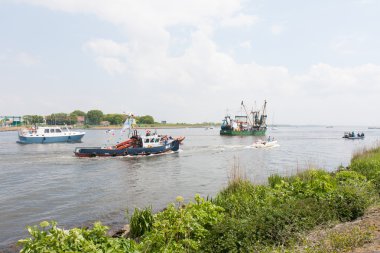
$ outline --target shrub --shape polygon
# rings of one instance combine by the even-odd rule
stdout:
[[[141,250],[145,252],[161,252],[165,251],[170,252],[196,252],[199,248],[201,241],[208,235],[209,231],[213,225],[219,222],[223,219],[224,215],[223,213],[224,209],[214,204],[210,201],[206,201],[197,194],[195,197],[195,203],[191,202],[186,205],[182,205],[183,198],[176,198],[180,201],[178,207],[173,204],[171,204],[163,211],[154,215],[154,223],[151,231],[147,233],[142,237],[142,241],[140,245]]]
[[[379,155],[375,155],[367,154],[366,157],[358,157],[351,162],[350,169],[359,173],[363,174],[367,179],[372,181],[376,188],[379,194],[380,192],[380,159]]]
[[[268,183],[271,188],[275,188],[277,184],[278,185],[279,185],[285,180],[287,179],[277,174],[273,174],[268,177]]]
[[[128,252],[135,252],[135,244],[133,240],[122,238],[112,238],[107,236],[106,234],[108,227],[104,226],[99,222],[94,224],[93,229],[81,228],[75,228],[68,230],[58,228],[56,222],[52,222],[50,223],[45,221],[40,223],[40,227],[36,226],[28,227],[28,231],[32,237],[30,238],[19,240],[19,244],[24,245],[20,253],[71,252],[113,252],[117,253]]]
[[[130,234],[132,238],[136,238],[141,236],[145,233],[151,230],[151,229],[153,222],[153,216],[152,209],[151,207],[140,210],[139,208],[135,208],[134,212],[130,219]]]
[[[215,198],[215,203],[223,207],[226,211],[226,218],[214,227],[205,242],[214,242],[213,246],[208,247],[207,243],[203,244],[206,251],[212,251],[218,249],[222,251],[251,251],[261,245],[286,245],[299,239],[301,234],[312,229],[318,225],[326,224],[337,219],[343,220],[351,220],[363,215],[364,210],[372,203],[376,195],[371,184],[365,177],[354,171],[342,171],[334,174],[319,170],[308,170],[298,175],[290,177],[283,177],[273,174],[268,180],[270,186],[255,186],[248,181],[233,182]]]
[[[255,212],[258,207],[264,204],[267,198],[270,198],[271,192],[268,187],[262,186],[256,186],[246,180],[231,184],[225,189],[218,194],[214,200],[214,203],[219,206],[223,207],[228,214],[236,218],[245,216]]]
[[[355,219],[363,215],[366,208],[371,204],[377,199],[376,192],[374,188],[372,183],[368,181],[364,176],[354,171],[341,171],[335,174],[335,178],[337,182],[337,186],[332,194],[331,193],[330,200],[331,204],[336,213],[338,218],[342,221],[350,221]]]

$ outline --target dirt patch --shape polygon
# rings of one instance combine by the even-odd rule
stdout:
[[[331,228],[317,229],[306,236],[307,247],[323,249],[329,252],[340,252],[363,253],[380,253],[380,205],[376,205],[376,206],[369,208],[363,216],[354,221],[350,222],[340,223]],[[329,238],[331,235],[335,235],[335,238],[340,235],[338,243],[344,243],[351,246],[350,248],[354,247],[355,249],[339,251],[334,251]],[[301,246],[300,252],[306,252],[305,248]],[[351,242],[347,244],[347,238],[350,238]],[[325,247],[321,247],[321,245],[325,245]],[[356,245],[363,245],[361,246],[354,246]],[[370,238],[368,241],[367,237]]]
[[[380,205],[377,206],[369,209],[364,216],[357,220],[351,223],[355,223],[359,226],[363,228],[374,227],[374,238],[372,242],[365,245],[350,252],[355,253],[380,253]],[[345,225],[349,226],[351,224],[347,223],[342,224]]]

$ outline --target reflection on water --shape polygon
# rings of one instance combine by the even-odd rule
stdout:
[[[341,165],[347,165],[354,150],[377,143],[380,130],[355,129],[366,133],[366,140],[346,140],[341,138],[342,134],[351,128],[297,127],[299,128],[283,127],[275,131],[268,130],[268,135],[275,137],[280,146],[272,149],[256,149],[248,148],[258,137],[220,137],[217,129],[210,130],[198,129],[169,129],[158,132],[175,136],[187,136],[179,153],[139,158],[77,158],[73,156],[75,146],[99,146],[107,144],[110,140],[103,130],[88,130],[82,144],[43,144],[21,145],[16,143],[17,132],[0,132],[0,246],[4,246],[26,235],[24,227],[30,224],[36,224],[43,220],[55,220],[67,227],[83,224],[97,220],[101,220],[107,224],[121,224],[124,220],[124,211],[128,208],[141,207],[152,205],[154,210],[162,209],[178,195],[182,195],[188,200],[198,193],[204,196],[213,195],[226,186],[228,173],[236,158],[250,179],[258,183],[264,182],[268,176],[274,173],[288,175],[309,167],[321,167],[332,170]]]

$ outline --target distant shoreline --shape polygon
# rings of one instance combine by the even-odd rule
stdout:
[[[136,129],[171,129],[190,128],[202,128],[211,127],[210,125],[194,124],[175,124],[171,125],[141,125],[133,128]],[[91,126],[87,127],[83,126],[76,126],[71,129],[80,129],[99,130],[118,129],[122,129],[122,126],[118,125],[111,125],[109,126]],[[15,131],[17,131],[23,128],[27,128],[30,126],[24,126],[20,127],[0,127],[0,132]],[[219,128],[219,126],[212,126],[215,128]]]
[[[13,131],[17,131],[23,127],[0,127],[0,132]]]

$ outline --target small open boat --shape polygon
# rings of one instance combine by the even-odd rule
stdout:
[[[279,144],[274,140],[270,141],[260,140],[262,139],[258,140],[252,144],[252,147],[259,148],[267,148],[279,146]]]
[[[74,152],[75,156],[80,157],[94,157],[101,156],[99,157],[116,156],[144,156],[157,154],[161,154],[173,151],[178,151],[179,149],[180,140],[171,138],[166,136],[161,136],[156,134],[143,136],[139,136],[136,130],[132,137],[125,141],[118,144],[114,146],[108,147],[77,147]]]
[[[359,133],[355,134],[354,132],[345,132],[343,137],[341,138],[350,139],[364,139],[365,137],[364,133]]]

